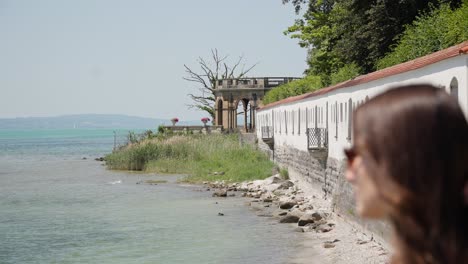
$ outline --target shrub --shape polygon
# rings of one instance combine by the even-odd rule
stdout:
[[[263,103],[267,104],[278,101],[284,99],[288,97],[299,95],[317,90],[323,87],[321,79],[319,76],[310,75],[302,79],[293,81],[279,86],[273,89],[266,93],[265,97],[263,99]]]
[[[280,170],[280,174],[281,178],[285,180],[289,180],[289,173],[287,168],[281,168]]]
[[[129,131],[127,137],[127,141],[129,144],[133,144],[139,142],[139,140],[138,136],[135,132],[131,131]]]
[[[348,80],[352,79],[360,75],[362,71],[362,70],[357,64],[353,63],[349,64],[348,64],[341,68],[337,71],[331,74],[330,79],[331,77],[331,85],[332,85]]]

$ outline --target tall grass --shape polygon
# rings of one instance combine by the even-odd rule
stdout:
[[[271,175],[273,164],[264,153],[257,150],[252,146],[248,145],[241,146],[236,135],[212,135],[175,135],[150,139],[125,147],[106,156],[106,163],[109,169],[128,170],[136,170],[148,172],[188,174],[187,181],[193,182],[223,180],[230,182],[235,182],[254,179],[262,179]]]

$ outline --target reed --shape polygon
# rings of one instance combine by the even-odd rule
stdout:
[[[223,180],[227,182],[236,182],[255,179],[262,179],[270,176],[274,165],[265,154],[250,145],[240,145],[237,135],[212,135],[174,135],[152,138],[125,147],[106,156],[106,164],[109,169],[128,170],[135,170],[148,172],[182,174],[187,174],[186,181],[191,182],[212,181]]]

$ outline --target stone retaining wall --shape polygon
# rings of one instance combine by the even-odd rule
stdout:
[[[294,174],[302,183],[311,185],[315,190],[320,190],[325,198],[330,197],[332,192],[335,188],[338,176],[334,176],[332,177],[328,176],[327,158],[328,154],[326,150],[319,150],[303,151],[287,146],[276,146],[273,148],[259,139],[258,144],[259,149],[267,153],[271,159],[282,167],[287,168],[289,172]]]
[[[308,189],[318,190],[322,193],[324,198],[330,201],[330,209],[344,217],[358,224],[364,228],[384,239],[389,237],[390,230],[389,225],[381,221],[364,221],[356,215],[354,193],[352,186],[346,180],[344,176],[346,165],[345,161],[328,157],[327,151],[310,151],[308,152],[295,149],[288,146],[276,146],[274,148],[258,139],[258,148],[268,154],[271,159],[280,166],[287,168],[290,174],[293,174],[294,178],[297,179],[301,189],[307,190]]]
[[[267,153],[270,158],[281,167],[287,168],[290,174],[293,174],[302,184],[306,184],[321,192],[325,195],[331,191],[325,191],[334,188],[334,182],[327,179],[326,175],[327,161],[327,151],[320,150],[306,151],[302,151],[286,146],[275,146],[274,149],[271,145],[265,144],[262,140],[258,140],[258,148],[264,152]]]

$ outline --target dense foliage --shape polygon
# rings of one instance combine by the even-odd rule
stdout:
[[[325,84],[320,76],[313,75],[309,75],[305,77],[305,78],[281,85],[267,92],[263,99],[263,103],[267,104],[287,98],[293,96],[299,95],[317,90],[325,86]],[[336,84],[353,78],[361,74],[362,69],[354,63],[351,63],[342,67],[335,72],[331,73],[330,78],[329,84]]]
[[[271,175],[274,165],[265,154],[249,145],[240,145],[237,135],[179,135],[170,133],[163,135],[159,134],[158,136],[131,144],[110,154],[105,157],[107,167],[111,169],[144,171],[146,172],[169,173],[188,174],[187,181],[195,182],[221,180],[238,182],[248,180],[265,178]]]
[[[298,20],[284,32],[292,38],[299,39],[299,45],[309,50],[307,60],[309,67],[306,71],[307,77],[302,80],[296,81],[283,85],[268,92],[264,99],[264,103],[268,104],[285,98],[316,90],[322,87],[336,84],[370,72],[410,60],[451,46],[468,39],[468,0],[402,0],[398,1],[388,0],[283,0],[283,3],[291,3],[298,14],[303,7],[307,7],[303,14],[303,18]]]
[[[424,13],[415,20],[411,25],[407,26],[397,45],[393,47],[391,52],[377,62],[377,68],[380,69],[423,56],[439,50],[447,48],[468,39],[468,0],[464,0],[462,5],[459,9],[452,10],[448,4],[441,5],[440,8],[433,8],[428,12]]]
[[[339,69],[335,72],[331,73],[330,80],[331,78],[331,85],[332,85],[348,80],[352,79],[360,75],[362,71],[362,70],[359,66],[354,63],[352,63],[346,65]]]
[[[307,74],[320,76],[324,85],[330,85],[346,74],[356,72],[364,74],[377,69],[377,62],[387,54],[396,43],[405,29],[405,25],[411,24],[419,14],[427,12],[442,5],[446,8],[456,8],[460,6],[461,0],[350,0],[283,0],[283,2],[291,2],[298,11],[301,6],[306,7],[302,19],[296,20],[295,24],[289,27],[284,33],[299,41],[299,45],[309,49]],[[349,64],[354,64],[353,69],[347,68]],[[331,80],[334,73],[336,80]],[[459,21],[466,20],[466,16]]]
[[[266,93],[265,97],[263,99],[263,104],[267,104],[289,97],[302,94],[313,91],[319,89],[323,87],[321,79],[319,76],[308,76],[303,79],[297,80],[284,84],[273,89]]]

